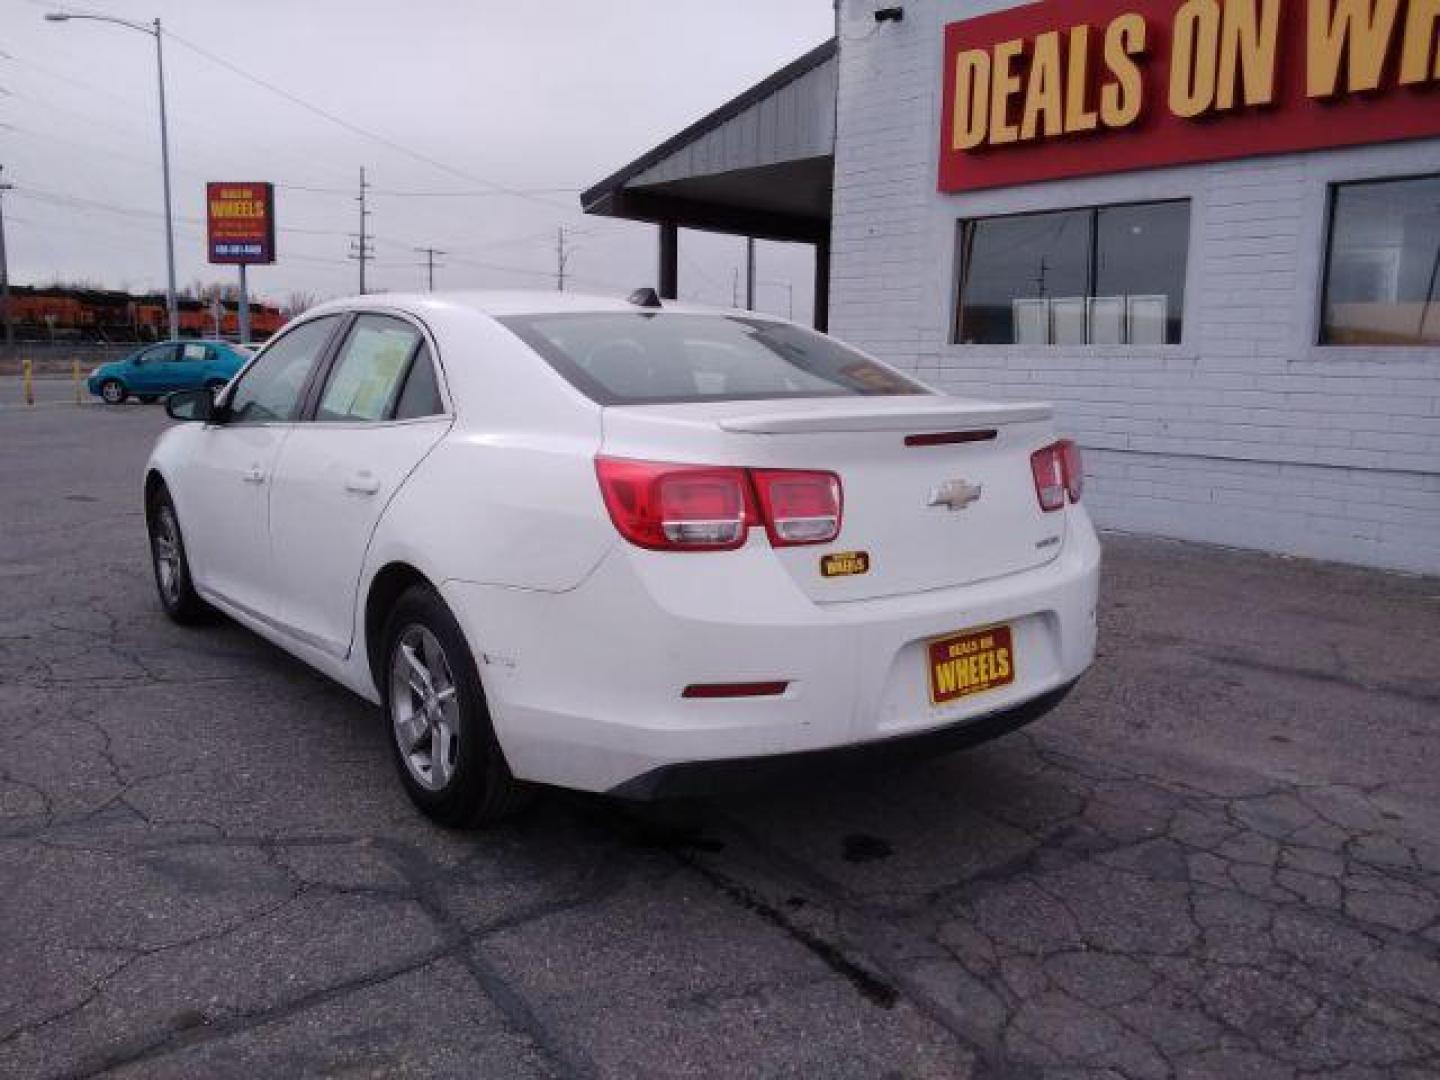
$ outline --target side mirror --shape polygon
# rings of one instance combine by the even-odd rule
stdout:
[[[207,389],[174,392],[165,398],[164,404],[167,415],[174,420],[188,422],[208,422],[215,418],[216,412],[212,391]]]

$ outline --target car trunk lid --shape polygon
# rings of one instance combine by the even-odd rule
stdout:
[[[1037,499],[1029,455],[1054,441],[1050,407],[1042,404],[1005,404],[935,396],[877,397],[612,407],[605,410],[603,454],[682,463],[832,471],[841,477],[844,502],[842,530],[833,544],[775,549],[775,554],[804,593],[817,602],[840,602],[917,593],[985,580],[1033,568],[1058,556],[1063,536],[1063,513],[1043,513]],[[863,553],[864,559],[832,557]]]

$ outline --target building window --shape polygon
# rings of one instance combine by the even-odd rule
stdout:
[[[1440,176],[1337,185],[1333,192],[1320,343],[1326,345],[1440,345]]]
[[[1191,205],[1186,201],[1166,201],[967,220],[960,227],[960,283],[955,340],[963,344],[1084,345],[1175,345],[1181,341]]]

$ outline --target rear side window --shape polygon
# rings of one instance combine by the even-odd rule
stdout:
[[[395,410],[395,420],[413,419],[442,414],[444,410],[440,397],[436,375],[428,346],[422,341],[413,361]]]
[[[332,367],[315,416],[318,421],[379,421],[388,417],[400,396],[414,357],[424,342],[419,331],[409,323],[391,317],[366,314],[357,319]]]
[[[796,326],[740,316],[616,312],[541,314],[499,320],[582,392],[601,405],[614,405],[857,396],[930,395],[929,389],[829,338]]]
[[[134,359],[136,363],[143,364],[170,362],[177,359],[180,346],[173,344],[163,344],[147,350]]]
[[[291,421],[297,417],[303,390],[336,325],[337,316],[326,316],[311,320],[289,331],[269,346],[242,376],[229,401],[231,422]]]

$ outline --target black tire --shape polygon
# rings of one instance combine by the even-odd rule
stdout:
[[[392,755],[403,786],[418,809],[437,823],[452,828],[473,828],[515,815],[533,799],[533,787],[513,778],[496,738],[475,661],[461,629],[442,599],[429,587],[413,586],[400,596],[388,616],[382,638],[384,646],[379,676]],[[415,673],[402,654],[402,643],[417,653],[416,640],[426,634],[439,646],[444,663],[429,662],[426,669],[445,668],[454,691],[454,708],[447,713],[425,714],[424,696],[415,689]],[[446,736],[444,777],[435,776],[434,755],[442,725],[456,729]],[[421,677],[426,686],[440,686],[445,678],[437,671],[434,681]],[[396,679],[397,659],[406,675],[403,684]],[[428,772],[414,761],[429,757],[432,764]],[[438,722],[429,724],[431,714]]]
[[[104,380],[100,385],[99,389],[100,395],[106,403],[114,405],[124,403],[129,396],[128,391],[120,381],[112,378]]]
[[[159,399],[157,395],[143,395],[137,395],[140,402],[147,405],[153,403]]]
[[[192,625],[206,621],[212,616],[212,609],[199,597],[194,588],[180,524],[169,491],[161,486],[152,497],[147,512],[152,568],[161,605],[170,619],[182,625]]]

